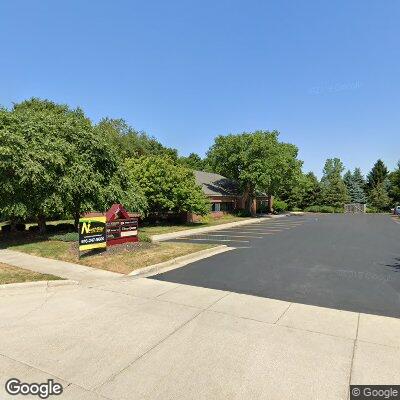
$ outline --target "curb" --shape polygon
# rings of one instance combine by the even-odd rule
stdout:
[[[18,289],[44,287],[56,287],[61,286],[78,285],[79,283],[78,281],[70,280],[54,280],[50,281],[42,281],[28,282],[24,282],[5,284],[0,285],[0,291],[14,289]]]
[[[274,216],[259,217],[254,219],[247,219],[243,221],[232,222],[208,227],[197,228],[168,233],[155,235],[151,236],[152,242],[156,242],[194,235],[200,233],[205,233],[215,231],[222,230],[233,227],[252,224],[260,223],[268,219],[273,219],[285,217],[289,215],[278,215]]]
[[[225,245],[219,245],[219,246],[208,249],[201,250],[194,253],[182,256],[160,263],[149,266],[134,271],[127,275],[129,276],[142,277],[149,276],[175,269],[179,268],[196,261],[229,251],[234,249],[233,247],[229,247]]]

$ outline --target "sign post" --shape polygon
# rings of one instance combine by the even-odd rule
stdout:
[[[79,220],[79,251],[95,249],[100,248],[106,248],[106,216],[97,216],[95,217],[84,217]]]

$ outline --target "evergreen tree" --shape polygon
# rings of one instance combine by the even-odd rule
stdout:
[[[363,186],[364,180],[360,169],[356,168],[352,174],[351,171],[347,171],[343,179],[345,184],[347,188],[348,194],[352,203],[359,203],[363,204],[367,203],[367,198],[364,191]]]
[[[387,211],[390,207],[391,202],[386,189],[384,181],[374,186],[369,195],[369,204],[373,207],[378,211]]]
[[[363,176],[360,168],[355,168],[353,172],[353,180],[358,183],[359,186],[364,190],[365,190],[366,182],[364,176]]]
[[[335,158],[333,159],[328,159],[325,164],[323,177],[321,181],[322,189],[322,198],[324,205],[326,205],[338,208],[343,207],[345,203],[349,202],[349,197],[347,192],[347,188],[343,180],[342,175],[344,168],[343,164],[339,158]]]
[[[400,160],[397,165],[397,167],[389,176],[390,184],[391,182],[390,194],[393,200],[396,204],[400,204]]]
[[[374,188],[380,184],[384,184],[388,176],[388,170],[386,166],[383,161],[379,159],[374,165],[367,178],[367,183],[368,191],[370,192]]]

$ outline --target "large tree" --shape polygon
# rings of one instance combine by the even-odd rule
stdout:
[[[390,207],[391,202],[389,197],[388,192],[385,186],[385,183],[377,183],[372,189],[369,193],[369,204],[378,211],[387,211]]]
[[[110,191],[116,193],[114,176],[120,169],[120,161],[116,149],[107,137],[96,131],[80,109],[71,109],[65,105],[56,104],[50,101],[32,98],[14,106],[12,112],[2,112],[0,116],[0,153],[4,158],[0,164],[0,172],[5,178],[0,186],[0,207],[2,214],[12,218],[33,218],[37,220],[41,231],[45,230],[46,219],[65,213],[73,215],[76,223],[82,212],[95,209],[102,210],[108,206],[107,199],[111,198]],[[120,192],[129,191],[128,180],[118,180]]]
[[[205,162],[198,154],[194,153],[190,153],[189,156],[185,157],[180,157],[179,159],[179,163],[191,169],[196,170],[203,171],[205,168]]]
[[[321,194],[322,190],[321,185],[318,179],[314,173],[310,172],[304,175],[302,182],[303,182],[303,196],[300,205],[301,208],[305,208],[309,206],[315,205],[319,205],[321,202]]]
[[[323,172],[323,176],[321,181],[322,189],[322,200],[325,205],[331,206],[337,208],[343,207],[345,203],[349,201],[349,195],[348,197],[347,189],[342,177],[342,174],[344,170],[344,166],[341,160],[337,158],[333,158],[326,161]]]
[[[352,203],[359,203],[363,204],[367,203],[367,198],[363,189],[364,185],[364,181],[363,177],[359,168],[356,168],[353,173],[350,170],[346,172],[343,179],[345,184],[347,188],[348,194]]]
[[[143,156],[145,157],[126,159],[126,167],[132,182],[136,182],[144,192],[147,200],[150,213],[171,211],[179,213],[184,212],[190,212],[201,215],[207,214],[210,210],[210,205],[208,200],[203,193],[201,187],[196,184],[193,171],[175,162],[168,157],[164,156]]]
[[[394,171],[390,173],[389,178],[391,184],[390,191],[390,195],[396,204],[400,204],[400,160],[397,165],[397,167]]]
[[[97,129],[105,134],[112,141],[123,159],[150,155],[168,156],[172,159],[177,159],[177,150],[163,146],[158,140],[142,131],[137,131],[126,123],[123,119],[116,119],[104,118],[97,124]]]
[[[386,166],[380,158],[374,165],[367,177],[367,186],[369,191],[373,190],[372,189],[380,184],[385,184],[386,181],[388,177],[389,172]]]
[[[247,208],[250,212],[254,211],[252,204],[257,192],[267,192],[270,196],[278,195],[296,182],[301,172],[301,161],[297,160],[298,150],[294,145],[283,143],[278,140],[279,133],[275,131],[256,131],[251,133],[246,132],[236,135],[218,136],[207,154],[207,162],[214,171],[238,182],[243,192]]]
[[[373,207],[380,211],[384,211],[388,209],[390,205],[389,191],[390,189],[391,183],[389,179],[389,173],[388,169],[384,163],[380,158],[374,165],[367,177],[367,185],[369,204]]]

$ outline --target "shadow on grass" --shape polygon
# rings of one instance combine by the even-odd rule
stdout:
[[[103,254],[107,252],[107,249],[105,248],[99,248],[97,249],[87,250],[84,252],[80,252],[79,257],[79,259],[83,259],[88,257],[95,256]]]
[[[0,249],[5,249],[20,245],[36,243],[47,241],[52,234],[40,234],[29,232],[18,232],[14,233],[0,233]]]

